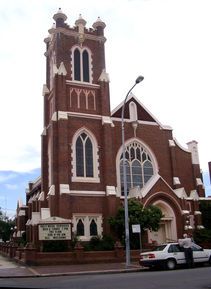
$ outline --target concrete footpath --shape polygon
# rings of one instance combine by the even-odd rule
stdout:
[[[0,255],[0,278],[31,277],[40,277],[55,276],[74,275],[91,274],[110,273],[137,272],[143,270],[138,263],[132,263],[127,269],[125,263],[116,263],[94,264],[82,264],[74,265],[40,266],[24,266],[17,263],[7,258]]]

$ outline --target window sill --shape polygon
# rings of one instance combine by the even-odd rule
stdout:
[[[88,178],[84,177],[86,178],[82,177],[72,177],[72,182],[76,182],[91,183],[100,183],[100,179],[98,178]]]

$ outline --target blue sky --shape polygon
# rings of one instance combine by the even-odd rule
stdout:
[[[105,35],[107,39],[106,46],[106,69],[110,77],[111,109],[115,108],[123,99],[136,78],[140,74],[144,76],[144,81],[134,89],[133,93],[152,113],[163,125],[170,125],[173,129],[173,135],[183,147],[187,148],[186,143],[195,139],[198,143],[200,163],[203,171],[207,194],[211,195],[211,190],[208,175],[208,163],[211,159],[210,153],[211,139],[208,135],[210,130],[210,123],[207,118],[210,114],[211,76],[211,0],[108,0],[104,1],[94,0],[80,0],[76,1],[62,0],[1,0],[0,11],[0,32],[1,36],[0,57],[0,65],[1,93],[0,97],[1,111],[0,117],[1,131],[0,154],[0,206],[15,211],[17,200],[20,196],[25,201],[25,189],[27,182],[39,176],[40,158],[40,138],[43,128],[43,110],[42,87],[45,82],[45,45],[43,41],[54,22],[52,18],[60,6],[67,17],[67,23],[72,27],[80,13],[87,22],[87,27],[91,27],[99,15],[106,24]]]
[[[208,172],[207,171],[203,173],[203,181],[206,191],[206,196],[211,196],[211,190],[210,177]]]
[[[25,205],[25,191],[28,186],[29,181],[32,181],[36,179],[40,174],[40,169],[35,169],[33,170],[28,172],[6,171],[0,171],[0,206],[5,213],[9,216],[14,216],[17,205],[18,200],[21,200]]]

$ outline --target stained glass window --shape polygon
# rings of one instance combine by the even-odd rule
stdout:
[[[146,183],[150,180],[154,173],[153,166],[151,159],[147,150],[138,143],[134,142],[133,142],[126,147],[125,154],[125,161],[126,177],[127,187],[127,191],[128,193],[131,188],[138,186],[142,189]],[[123,169],[123,154],[121,154],[120,161],[120,170],[121,190],[121,194],[124,195],[124,190]]]

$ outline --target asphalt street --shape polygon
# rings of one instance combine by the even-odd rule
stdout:
[[[156,289],[211,289],[211,267],[199,267],[201,268],[187,269],[180,269],[172,271],[144,271],[127,273],[103,274],[103,272],[97,274],[87,275],[88,274],[80,275],[61,276],[47,277],[38,277],[16,278],[1,278],[0,280],[1,288],[39,288],[60,289],[64,288],[75,289]]]

